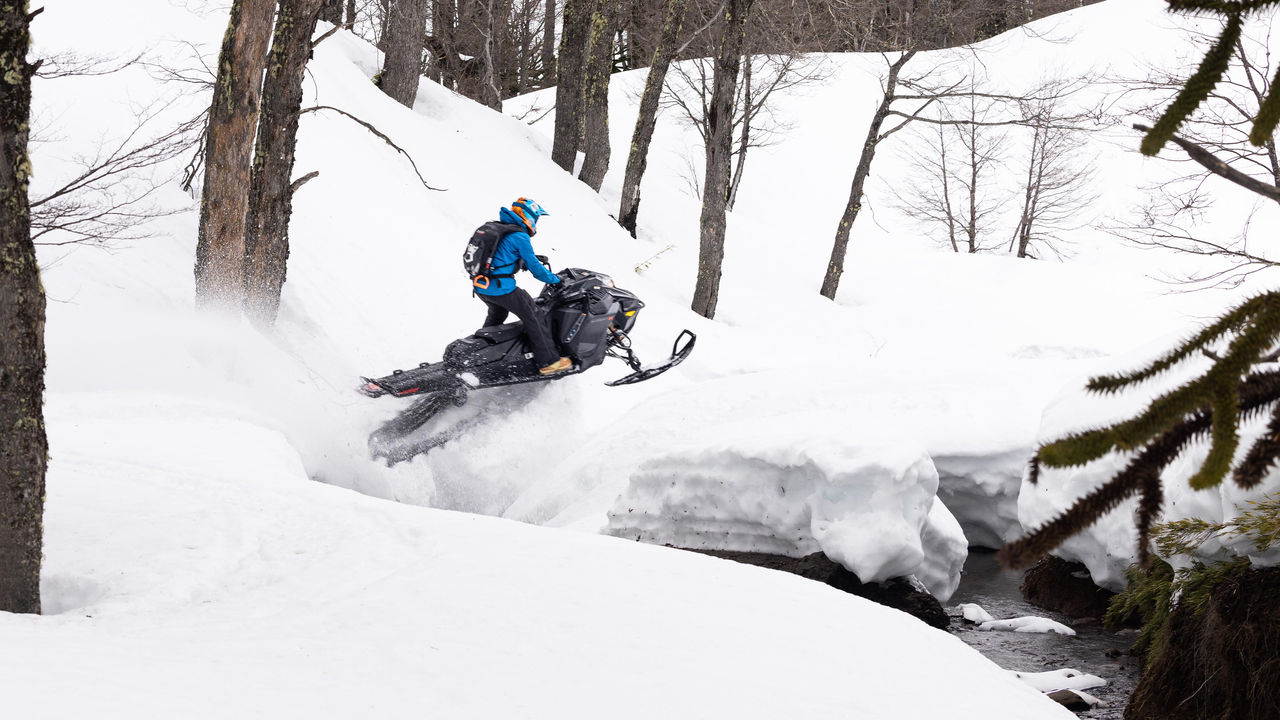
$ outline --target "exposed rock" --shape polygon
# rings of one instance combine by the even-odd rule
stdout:
[[[1197,614],[1183,605],[1175,609],[1170,620],[1167,649],[1145,670],[1124,713],[1127,720],[1274,720],[1280,707],[1280,567],[1245,572],[1215,586],[1202,613]]]
[[[939,601],[931,595],[917,588],[904,578],[895,578],[883,583],[862,583],[853,573],[820,553],[797,558],[754,552],[693,550],[700,553],[753,565],[787,572],[824,583],[838,589],[908,613],[934,627],[945,629],[949,626],[949,618]]]
[[[1097,704],[1097,699],[1071,689],[1060,689],[1046,694],[1049,699],[1054,700],[1068,709],[1074,712],[1082,712],[1090,709]]]
[[[1072,618],[1098,618],[1103,616],[1114,593],[1095,585],[1084,565],[1049,555],[1027,571],[1020,588],[1023,597],[1029,602],[1040,607],[1062,613]]]

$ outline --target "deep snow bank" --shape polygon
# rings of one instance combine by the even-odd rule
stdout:
[[[850,444],[777,433],[774,425],[731,433],[735,440],[720,445],[697,440],[641,465],[609,513],[608,535],[685,548],[761,552],[799,558],[819,551],[856,574],[862,582],[875,582],[912,575],[944,603],[955,589],[967,551],[965,539],[952,515],[934,498],[938,475],[927,455],[911,447],[857,447]]]
[[[153,393],[125,396],[58,396],[49,403],[50,432],[58,450],[50,467],[46,528],[45,617],[0,614],[0,665],[6,714],[22,718],[125,717],[487,718],[694,717],[902,717],[905,702],[912,717],[1066,719],[1071,715],[953,638],[903,614],[793,576],[663,548],[378,500],[307,480],[300,458],[282,435],[231,408]],[[210,439],[236,442],[235,454]]]
[[[1085,392],[1083,380],[1071,385],[1046,409],[1040,430],[1041,442],[1047,442],[1073,432],[1132,417],[1146,408],[1153,398],[1204,372],[1210,363],[1202,356],[1137,387],[1116,395],[1099,395]],[[1192,491],[1186,481],[1199,467],[1208,452],[1208,442],[1194,443],[1162,473],[1165,500],[1159,521],[1196,518],[1219,523],[1238,515],[1246,503],[1280,491],[1280,472],[1273,472],[1256,488],[1243,492],[1227,478],[1219,487]],[[1124,570],[1137,560],[1137,535],[1134,518],[1137,498],[1126,501],[1083,532],[1067,540],[1053,554],[1084,564],[1097,584],[1117,592],[1125,586]],[[1115,476],[1134,458],[1135,454],[1113,452],[1082,468],[1042,469],[1037,485],[1024,480],[1017,503],[1022,524],[1032,529],[1054,518],[1079,499]],[[1173,348],[1182,338],[1170,336],[1127,354],[1098,364],[1091,376],[1136,370]],[[1260,555],[1248,539],[1236,538],[1225,542],[1215,539],[1202,545],[1200,555],[1207,559],[1235,556],[1249,556],[1257,565],[1268,566],[1280,563],[1280,547]],[[1241,458],[1265,427],[1265,417],[1243,425],[1237,459]],[[1170,560],[1176,566],[1188,562],[1184,557]]]

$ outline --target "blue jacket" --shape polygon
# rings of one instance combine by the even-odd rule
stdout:
[[[558,276],[548,270],[536,257],[532,247],[530,235],[526,232],[518,231],[506,235],[499,244],[494,254],[491,266],[493,275],[514,275],[517,267],[517,261],[522,259],[528,270],[538,279],[547,284],[557,284],[561,281]],[[517,288],[514,277],[491,278],[488,288],[475,288],[475,292],[482,295],[495,296],[509,294]],[[500,212],[499,221],[524,227],[523,221],[505,206]]]

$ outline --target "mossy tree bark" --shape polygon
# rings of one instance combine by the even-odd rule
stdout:
[[[47,457],[47,441],[42,411],[45,359],[44,345],[45,299],[30,230],[28,190],[31,167],[27,151],[33,67],[26,59],[30,42],[27,2],[0,3],[0,612],[40,613],[39,579],[42,553],[42,523]]]
[[[422,62],[425,43],[428,0],[396,0],[389,6],[382,46],[385,53],[384,64],[378,78],[378,85],[386,94],[407,107],[412,107],[416,97],[422,70]]]
[[[745,25],[753,0],[726,0],[713,73],[713,86],[707,118],[706,164],[700,221],[700,243],[697,281],[691,307],[693,311],[709,319],[713,319],[717,305],[726,231],[726,210],[731,173],[734,103],[745,37]]]
[[[556,0],[546,0],[543,21],[543,29],[541,49],[541,56],[542,76],[540,80],[540,87],[545,88],[555,83],[556,75],[555,36]]]
[[[861,209],[865,183],[869,176],[872,162],[880,139],[880,131],[895,98],[898,79],[901,68],[914,56],[915,50],[904,53],[891,65],[885,82],[882,100],[874,114],[866,136],[855,172],[848,201],[838,225],[832,251],[820,291],[821,295],[834,301],[844,266],[851,229]]]
[[[611,152],[608,127],[608,94],[613,65],[614,40],[621,7],[620,0],[599,0],[593,13],[587,55],[587,71],[584,78],[583,97],[583,136],[582,145],[585,155],[579,179],[598,193],[608,169]]]
[[[292,175],[303,89],[304,70],[311,53],[311,40],[323,7],[322,0],[281,0],[263,87],[263,95],[251,182],[246,231],[244,266],[246,291],[245,314],[260,326],[271,327],[277,315],[289,251],[288,228],[292,210]]]
[[[669,0],[666,17],[658,44],[653,54],[641,100],[624,175],[618,221],[635,238],[640,200],[641,182],[647,166],[647,156],[656,125],[656,118],[663,87],[678,41],[688,0]]]
[[[586,66],[587,47],[594,4],[593,0],[566,0],[563,12],[562,32],[557,69],[556,111],[552,152],[552,161],[568,172],[573,171],[582,136],[582,114],[583,88]]]
[[[320,19],[335,25],[342,25],[343,19],[344,4],[343,0],[322,0],[322,7]]]
[[[228,29],[221,49],[213,99],[210,109],[205,141],[205,172],[195,269],[196,304],[239,311],[244,295],[244,238],[255,131],[259,112],[261,85],[276,4],[275,0],[235,0],[232,4]]]

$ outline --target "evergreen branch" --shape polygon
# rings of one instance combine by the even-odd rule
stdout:
[[[1277,68],[1277,74],[1271,83],[1269,92],[1263,101],[1257,113],[1249,137],[1250,143],[1256,147],[1264,146],[1271,138],[1280,119],[1280,92],[1276,92],[1280,85],[1280,68]]]
[[[1061,514],[1023,537],[1002,547],[997,556],[1003,567],[1014,569],[1026,567],[1055,549],[1071,536],[1090,526],[1125,500],[1154,483],[1158,484],[1160,472],[1180,453],[1189,442],[1209,428],[1208,415],[1200,414],[1174,427],[1154,442],[1117,475],[1082,498]],[[1163,498],[1153,494],[1152,499],[1158,504]],[[1140,542],[1145,544],[1146,540],[1140,529]]]
[[[1245,489],[1256,487],[1280,456],[1280,403],[1272,409],[1271,419],[1261,437],[1256,440],[1233,473],[1233,480],[1238,487]]]
[[[1036,454],[1037,466],[1037,475],[1039,465],[1055,468],[1082,466],[1105,455],[1117,446],[1114,427],[1078,432],[1040,447]]]
[[[1172,138],[1180,125],[1209,95],[1228,68],[1234,46],[1240,37],[1242,25],[1242,14],[1238,5],[1226,11],[1228,16],[1223,32],[1202,60],[1197,70],[1189,79],[1171,104],[1143,139],[1140,148],[1143,155],[1154,156]]]
[[[1133,481],[1130,470],[1126,470],[1078,501],[1070,508],[1057,517],[1021,538],[1002,547],[997,556],[1001,565],[1010,569],[1020,569],[1030,565],[1056,548],[1072,535],[1093,524],[1098,519],[1138,491],[1138,487]]]
[[[1114,393],[1126,387],[1151,378],[1175,366],[1192,355],[1198,349],[1202,349],[1236,328],[1254,314],[1262,303],[1264,296],[1258,296],[1248,300],[1235,308],[1193,337],[1185,341],[1169,353],[1140,370],[1121,375],[1104,375],[1090,379],[1087,385],[1087,390],[1098,393]]]
[[[1159,471],[1143,473],[1141,479],[1140,501],[1136,516],[1136,524],[1139,535],[1138,556],[1140,566],[1144,568],[1151,568],[1150,544],[1148,540],[1153,523],[1159,516],[1163,506],[1164,494]]]
[[[1239,445],[1238,428],[1238,400],[1234,384],[1217,383],[1218,387],[1210,390],[1215,393],[1212,414],[1211,444],[1208,454],[1198,470],[1188,481],[1189,486],[1197,490],[1210,488],[1219,484],[1229,471],[1236,449]]]
[[[1202,436],[1211,429],[1211,415],[1201,411],[1179,422],[1151,442],[1149,446],[1119,474],[1078,501],[1060,515],[1022,538],[1006,545],[999,551],[998,559],[1006,568],[1020,568],[1028,566],[1050,552],[1072,535],[1088,527],[1128,497],[1145,490],[1144,502],[1151,506],[1152,518],[1159,514],[1157,506],[1162,502],[1162,493],[1158,496],[1152,488],[1159,480],[1160,473],[1193,441]],[[1246,414],[1280,402],[1280,371],[1273,370],[1249,375],[1238,387],[1239,413]],[[1142,532],[1142,514],[1137,518],[1141,544],[1146,545],[1147,537]],[[1040,449],[1042,454],[1050,445]]]

